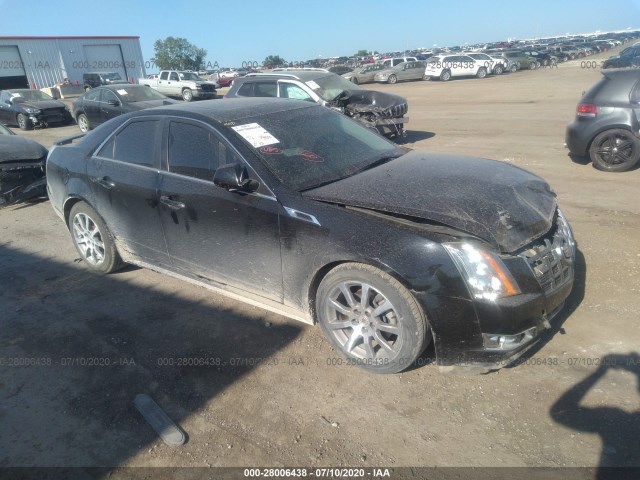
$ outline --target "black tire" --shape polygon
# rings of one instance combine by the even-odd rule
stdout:
[[[352,77],[351,80],[351,82],[357,85],[359,84],[359,81],[357,77]]]
[[[536,63],[534,62],[530,62],[529,65],[529,70],[535,70],[536,68]]]
[[[496,64],[494,67],[493,72],[496,75],[501,75],[504,71],[504,67],[500,64]]]
[[[510,68],[510,72],[513,73],[517,72],[518,68],[516,64],[512,64]]]
[[[424,350],[431,339],[425,314],[411,293],[397,280],[383,271],[369,265],[357,263],[345,263],[334,268],[324,277],[318,288],[315,305],[316,315],[324,334],[333,346],[345,356],[350,364],[356,365],[372,373],[386,374],[400,372],[412,364]]]
[[[92,129],[91,124],[86,114],[83,113],[78,115],[77,119],[77,123],[79,128],[81,132],[86,133]]]
[[[182,90],[182,97],[185,102],[191,102],[193,99],[193,94],[191,89],[187,88],[186,88]]]
[[[450,80],[451,78],[451,72],[448,70],[444,70],[440,75],[440,80],[445,82]]]
[[[395,84],[397,83],[397,79],[396,75],[390,75],[388,78],[388,83],[391,84]]]
[[[21,113],[19,113],[16,117],[16,122],[20,129],[25,131],[28,130],[32,130],[33,128],[33,124],[31,120],[25,115]]]
[[[71,208],[68,225],[74,245],[89,269],[97,273],[105,274],[113,272],[121,268],[124,264],[117,251],[113,237],[104,222],[94,209],[85,202],[78,202]]]
[[[476,78],[482,79],[486,77],[487,75],[487,71],[485,67],[481,67],[476,74]]]
[[[637,165],[640,158],[640,140],[634,137],[630,131],[622,129],[613,129],[602,132],[594,138],[589,149],[589,155],[594,167],[602,171],[617,172],[627,171]]]

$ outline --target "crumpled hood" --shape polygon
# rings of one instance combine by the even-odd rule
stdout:
[[[543,179],[522,169],[499,161],[451,155],[410,152],[390,162],[328,185],[304,192],[304,196],[312,199],[410,216],[446,225],[484,239],[501,252],[514,252],[547,232],[551,229],[556,207],[556,195]]]
[[[47,156],[47,149],[41,145],[34,141],[17,135],[0,135],[0,162],[10,162],[18,160],[37,160]]]
[[[55,100],[44,100],[42,101],[35,101],[21,102],[16,105],[20,106],[34,108],[42,110],[47,109],[51,109],[64,108],[65,104],[59,101]]]
[[[400,105],[407,106],[407,99],[401,96],[384,92],[370,90],[358,89],[345,91],[339,102],[354,112],[366,111],[384,111]],[[404,113],[407,112],[405,107]]]

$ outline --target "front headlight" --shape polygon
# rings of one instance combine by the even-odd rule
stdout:
[[[474,298],[493,301],[498,298],[515,295],[521,292],[515,280],[502,261],[497,255],[479,246],[468,243],[444,243],[444,247],[449,254],[467,284],[470,291]]]
[[[558,207],[557,211],[558,217],[558,228],[572,249],[575,249],[575,241],[572,229],[569,223],[564,215]]]
[[[34,108],[28,107],[24,109],[28,114],[32,115],[36,115],[41,113],[41,110]]]

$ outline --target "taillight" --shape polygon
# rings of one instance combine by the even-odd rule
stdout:
[[[597,114],[597,106],[592,104],[579,104],[577,108],[577,116],[582,117],[595,117]]]

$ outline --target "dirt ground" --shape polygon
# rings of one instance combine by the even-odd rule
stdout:
[[[598,80],[600,73],[575,61],[552,68],[488,78],[369,86],[409,98],[410,132],[405,144],[418,150],[457,153],[499,159],[535,172],[551,183],[579,241],[576,288],[544,343],[515,367],[484,375],[444,374],[428,361],[400,375],[376,376],[343,364],[318,329],[233,301],[189,284],[136,267],[103,277],[92,275],[80,262],[65,227],[47,202],[10,208],[0,211],[0,467],[31,466],[138,466],[207,467],[211,466],[484,467],[557,467],[640,466],[640,356],[640,256],[640,169],[620,174],[605,173],[571,160],[563,146],[564,132],[582,92]],[[181,447],[166,447],[133,406],[133,398],[142,392],[151,395],[188,435],[188,442]],[[53,140],[77,133],[76,126],[20,133],[49,146]],[[625,367],[612,368],[605,359],[618,354]],[[583,478],[594,478],[595,470],[581,470]]]

